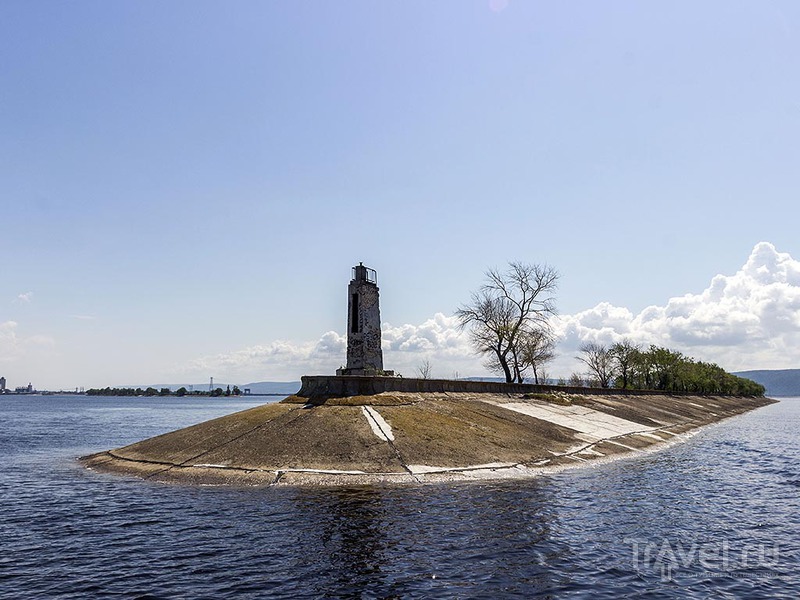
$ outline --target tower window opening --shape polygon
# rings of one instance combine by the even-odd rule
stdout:
[[[353,292],[351,300],[351,333],[359,333],[359,295]]]

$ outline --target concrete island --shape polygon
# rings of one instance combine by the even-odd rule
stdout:
[[[156,481],[208,485],[266,485],[412,483],[529,477],[567,467],[613,459],[668,445],[703,426],[775,402],[763,397],[684,395],[642,391],[472,381],[401,378],[383,369],[377,287],[374,271],[360,265],[354,268],[348,292],[348,332],[347,365],[334,376],[303,376],[301,390],[279,402],[267,404],[81,459],[87,467],[100,471],[129,474]]]
[[[775,402],[764,398],[681,396],[662,394],[603,394],[598,391],[518,385],[502,393],[493,386],[505,388],[510,384],[367,377],[354,382],[331,377],[304,377],[302,390],[280,402],[264,405],[82,459],[87,466],[98,470],[132,474],[157,481],[233,485],[395,483],[521,477],[620,456],[673,442],[694,429]],[[315,391],[350,387],[380,392],[349,395],[315,395]],[[408,391],[416,386],[425,391]]]

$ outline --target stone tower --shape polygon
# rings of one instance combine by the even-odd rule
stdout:
[[[379,289],[377,285],[376,271],[360,264],[352,268],[352,278],[348,287],[347,361],[346,368],[337,370],[337,375],[384,375],[381,346],[381,328],[379,304]]]

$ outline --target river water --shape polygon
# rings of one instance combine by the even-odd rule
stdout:
[[[798,563],[800,544],[800,399],[789,399],[707,428],[662,451],[523,481],[390,487],[290,488],[236,488],[172,486],[88,471],[75,461],[77,456],[118,446],[260,403],[265,399],[234,400],[4,396],[0,406],[0,598],[449,598],[540,597],[555,598],[797,598],[800,594]]]

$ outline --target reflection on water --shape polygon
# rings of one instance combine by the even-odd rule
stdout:
[[[507,580],[506,573],[526,569],[526,587],[549,587],[548,562],[561,555],[548,534],[555,513],[549,509],[545,491],[537,481],[523,488],[516,485],[461,485],[392,488],[375,487],[299,490],[294,499],[296,510],[294,522],[303,547],[313,563],[304,565],[323,576],[310,582],[316,594],[343,597],[383,596],[410,588],[440,593],[450,590],[456,595],[491,583],[517,585]],[[499,554],[503,554],[503,562],[497,560]]]
[[[338,591],[338,596],[346,595],[359,597],[373,577],[379,578],[387,563],[387,544],[389,540],[385,532],[387,525],[381,495],[377,490],[367,488],[355,490],[332,489],[329,493],[303,494],[296,499],[298,521],[306,525],[302,529],[304,547],[316,570],[334,575],[320,589],[312,582],[317,591]]]
[[[0,598],[82,598],[115,594],[127,597],[319,597],[365,598],[530,596],[612,598],[646,594],[655,597],[794,597],[800,590],[797,574],[799,450],[795,435],[800,417],[800,401],[787,401],[717,425],[666,451],[528,481],[470,484],[259,489],[169,486],[86,471],[74,462],[74,456],[132,441],[246,407],[224,402],[183,407],[174,400],[126,405],[127,399],[49,398],[23,402],[3,398],[0,434],[0,540]],[[777,548],[777,560],[742,561],[742,550],[752,554]]]

